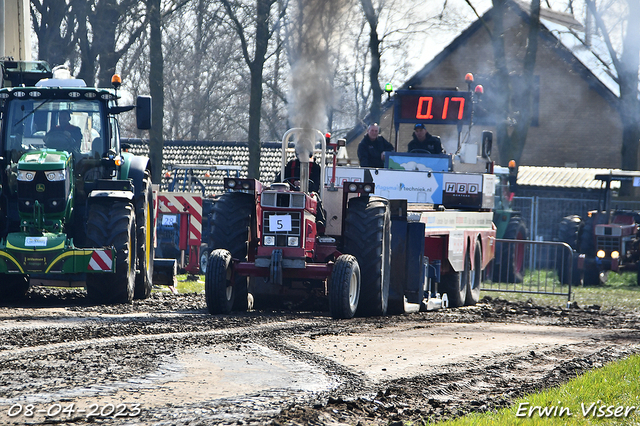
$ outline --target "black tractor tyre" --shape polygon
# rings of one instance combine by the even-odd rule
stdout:
[[[496,250],[495,259],[500,261],[499,265],[494,259],[492,267],[492,282],[515,283],[521,283],[524,275],[524,258],[526,250],[524,244],[510,243],[500,243]],[[518,240],[527,240],[528,232],[524,221],[521,217],[517,216],[510,219],[504,234],[503,239]]]
[[[352,318],[355,314],[359,303],[361,283],[361,277],[359,265],[357,259],[351,255],[340,255],[334,265],[331,277],[329,291],[329,303],[331,316],[335,319],[347,319]]]
[[[388,200],[374,196],[368,197],[356,197],[349,200],[345,221],[344,236],[344,253],[354,255],[361,267],[361,282],[360,299],[357,314],[361,316],[376,316],[385,315],[388,309],[390,278],[390,210]]]
[[[556,256],[556,269],[561,283],[566,284],[579,285],[581,280],[580,273],[577,267],[577,257],[567,249],[558,249]],[[579,253],[579,243],[582,231],[584,225],[581,218],[576,215],[572,215],[563,218],[559,225],[558,236],[558,241],[568,244],[571,248]]]
[[[4,274],[0,276],[1,285],[0,283],[0,301],[4,302],[7,301],[16,301],[24,298],[29,289],[29,278],[25,275]]]
[[[597,286],[606,284],[607,272],[609,271],[601,271],[596,263],[586,262],[582,278],[582,286]]]
[[[602,217],[598,217],[598,215],[592,215],[591,217],[587,216],[583,221],[583,225],[580,230],[578,242],[579,252],[583,254],[588,258],[595,258],[596,254],[595,229],[598,219],[602,219]]]
[[[229,314],[233,308],[236,295],[236,287],[231,280],[232,274],[231,264],[232,262],[232,255],[227,249],[215,249],[211,254],[208,260],[207,271],[205,275],[205,296],[207,308],[210,314]]]
[[[200,273],[202,274],[206,274],[207,265],[209,260],[210,252],[209,248],[207,244],[203,244],[201,245],[200,254]]]
[[[243,260],[247,259],[249,241],[251,233],[251,226],[255,210],[255,198],[253,194],[239,193],[225,193],[212,205],[212,218],[211,235],[209,249],[212,253],[216,249],[225,249],[229,251],[232,258]],[[234,282],[234,301],[233,310],[242,311],[247,311],[248,305],[247,277],[237,276]]]
[[[473,306],[477,304],[479,300],[483,274],[482,271],[482,250],[480,242],[476,241],[474,249],[474,264],[472,268],[470,265],[470,272],[469,283],[466,294],[465,305],[469,306]],[[469,256],[469,252],[467,252],[467,256]]]
[[[464,306],[466,300],[467,288],[469,273],[465,274],[464,272],[456,272],[454,271],[441,275],[441,281],[438,286],[440,293],[446,293],[449,303],[449,307],[454,308]]]
[[[107,273],[87,273],[86,283],[87,297],[95,303],[104,304],[131,303],[134,295],[136,270],[136,245],[135,218],[134,206],[129,202],[118,200],[104,203],[98,202],[90,203],[88,210],[87,229],[87,243],[92,247],[114,247],[116,251],[115,266],[115,274]]]
[[[155,246],[153,220],[153,202],[152,183],[150,175],[146,173],[143,182],[142,194],[136,202],[136,236],[137,250],[138,272],[136,275],[134,295],[134,299],[144,299],[148,298],[152,290],[153,262],[155,255]]]

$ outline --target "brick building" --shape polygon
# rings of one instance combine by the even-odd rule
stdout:
[[[618,100],[616,83],[602,69],[593,53],[583,45],[575,35],[583,34],[583,27],[571,15],[543,10],[541,14],[541,21],[535,71],[534,115],[520,163],[533,166],[619,168],[621,163],[622,125],[617,109]],[[488,33],[483,22],[492,30],[495,11],[491,8],[482,18],[471,25],[420,71],[408,80],[402,87],[457,87],[461,90],[467,90],[463,77],[470,71],[485,88],[485,101],[490,99],[492,91],[501,90],[502,83],[491,80],[494,69],[493,51]],[[528,4],[510,0],[504,22],[506,53],[510,72],[516,79],[521,74],[529,21]],[[447,152],[455,152],[458,136],[455,126],[434,126],[429,127],[430,133],[440,135]],[[490,116],[478,117],[468,140],[480,142],[482,130],[496,130]],[[396,139],[391,122],[391,104],[386,102],[380,125],[384,136],[394,144]],[[347,150],[352,161],[357,159],[357,146],[364,133],[364,125],[349,134]],[[412,133],[411,125],[401,125],[397,141],[398,151],[406,151]],[[495,140],[492,158],[499,159]]]

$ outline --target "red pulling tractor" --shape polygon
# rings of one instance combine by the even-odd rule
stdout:
[[[329,305],[333,318],[351,318],[358,310],[367,315],[382,315],[387,311],[389,289],[391,221],[388,201],[371,195],[375,186],[371,183],[352,183],[343,190],[345,231],[340,241],[332,236],[323,235],[319,230],[324,224],[317,220],[324,192],[337,189],[321,185],[320,194],[308,192],[308,168],[302,163],[299,189],[292,179],[273,184],[266,190],[257,180],[226,178],[224,184],[226,191],[213,206],[213,222],[211,239],[217,249],[212,251],[208,262],[205,283],[206,300],[209,311],[213,314],[248,309],[248,289],[254,298],[274,296],[299,300],[309,295],[329,296]],[[317,142],[321,143],[321,165],[325,164],[326,143],[324,135],[316,130],[291,129],[283,138],[282,176],[284,176],[286,149],[291,139]],[[321,180],[324,180],[324,167],[321,166]],[[248,287],[247,277],[254,278]],[[299,158],[310,158],[302,154]]]

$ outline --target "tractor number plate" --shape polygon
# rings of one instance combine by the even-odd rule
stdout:
[[[26,237],[25,240],[25,246],[40,247],[46,247],[47,243],[47,238],[45,237]]]
[[[269,219],[269,232],[276,232],[280,231],[284,232],[288,232],[292,230],[292,224],[290,215],[272,215]]]

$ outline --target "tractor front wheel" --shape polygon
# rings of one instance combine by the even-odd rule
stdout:
[[[86,281],[87,296],[96,303],[104,304],[113,303],[131,303],[134,295],[136,270],[136,248],[135,217],[134,208],[131,203],[119,200],[115,201],[109,200],[109,203],[92,202],[89,206],[87,228],[87,243],[92,247],[114,247],[116,252],[115,263],[115,274],[105,273],[88,273]]]
[[[361,281],[360,270],[357,260],[353,255],[342,255],[336,260],[331,277],[329,297],[330,307],[330,311],[333,318],[338,319],[352,318],[355,314],[359,302]]]
[[[231,254],[228,250],[222,249],[215,249],[210,256],[207,265],[205,277],[205,294],[206,302],[209,313],[214,314],[226,314],[230,313],[233,307],[236,294],[235,286],[231,278],[232,274],[231,264],[232,260]]]
[[[137,256],[139,271],[136,276],[135,282],[134,299],[147,299],[152,291],[153,263],[155,248],[153,221],[153,200],[151,176],[147,173],[143,182],[143,187],[142,194],[137,202],[136,214],[137,250]]]
[[[247,259],[249,241],[252,233],[251,229],[255,212],[255,197],[250,194],[234,192],[224,194],[212,205],[212,223],[209,249],[212,253],[214,249],[227,249],[233,258],[243,261]],[[242,311],[247,311],[249,307],[248,298],[247,277],[240,276],[235,279],[234,287],[235,299],[233,310]],[[209,262],[206,268],[208,272]]]
[[[23,298],[29,290],[29,281],[27,275],[4,274],[0,279],[3,282],[0,285],[0,301],[14,301]]]

